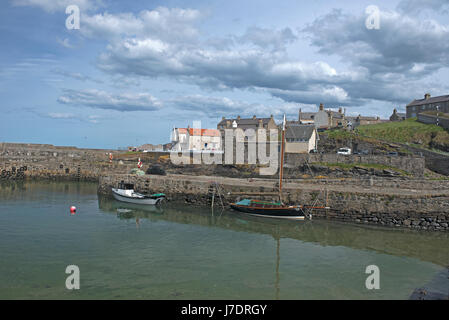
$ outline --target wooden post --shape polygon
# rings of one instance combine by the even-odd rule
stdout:
[[[284,149],[285,131],[285,127],[286,123],[285,118],[285,113],[284,115],[284,119],[282,131],[281,140],[281,155],[280,172],[279,177],[280,181],[279,182],[279,195],[280,201],[282,204],[282,185],[283,173],[284,155]]]

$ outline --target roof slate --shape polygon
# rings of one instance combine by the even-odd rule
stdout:
[[[315,126],[311,125],[291,125],[286,127],[285,137],[288,139],[292,139],[309,140],[312,136],[312,135],[315,130]]]
[[[421,105],[434,103],[445,102],[449,101],[449,95],[444,95],[446,96],[440,96],[427,99],[423,99],[415,100],[408,104],[407,107],[410,106],[417,106]]]

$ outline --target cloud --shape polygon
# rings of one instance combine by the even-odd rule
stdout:
[[[225,97],[221,97],[198,95],[184,95],[167,101],[165,103],[185,112],[194,113],[204,115],[210,118],[219,118],[223,116],[238,115],[249,117],[251,117],[256,114],[260,117],[268,117],[272,115],[280,117],[284,113],[291,116],[296,117],[298,113],[299,105],[295,103],[286,103],[280,102],[271,104],[253,103],[245,101],[235,100]],[[304,109],[315,109],[315,105],[300,105]]]
[[[435,11],[441,13],[448,13],[449,9],[449,2],[446,0],[401,0],[397,6],[397,10],[402,13],[409,15],[414,15],[418,14],[423,11]]]
[[[57,100],[59,103],[76,106],[85,106],[93,108],[112,110],[124,112],[137,111],[154,111],[160,109],[162,106],[162,102],[149,94],[145,93],[132,93],[114,94],[94,89],[78,90],[64,89],[64,94],[60,96]]]
[[[351,69],[361,76],[358,81],[341,82],[336,84],[347,92],[348,96],[355,101],[359,100],[363,101],[376,100],[398,103],[410,102],[416,94],[430,89],[428,77],[436,72],[445,68],[449,65],[449,27],[432,20],[420,20],[392,11],[380,11],[380,30],[370,30],[365,27],[365,15],[357,16],[343,13],[340,9],[331,12],[318,18],[306,27],[301,30],[308,35],[312,45],[318,48],[319,53],[331,56],[339,56],[344,63],[349,63]],[[443,89],[441,84],[432,90]]]
[[[90,81],[98,83],[103,83],[103,81],[96,79],[78,72],[72,72],[59,68],[55,68],[51,70],[52,73],[60,75],[64,77],[82,81],[84,82],[86,81]]]
[[[42,9],[47,12],[52,13],[59,11],[65,11],[66,7],[70,5],[76,5],[82,10],[93,10],[104,6],[102,0],[12,0],[12,4],[18,6],[26,6],[37,7]]]
[[[388,75],[395,74],[418,78],[428,74],[443,66],[447,66],[449,62],[449,28],[433,20],[425,20],[421,21],[395,12],[387,12],[381,11],[380,18],[380,30],[370,30],[365,27],[365,19],[364,15],[356,16],[345,14],[340,10],[335,10],[330,13],[317,19],[303,30],[309,35],[312,45],[318,47],[320,53],[331,55],[338,55],[346,61],[350,61],[354,66],[366,68],[371,75],[384,74]],[[416,72],[416,65],[420,65],[420,72]]]
[[[153,10],[144,10],[136,15],[129,13],[112,14],[106,13],[91,15],[83,15],[82,20],[83,26],[80,30],[85,37],[96,38],[115,40],[125,37],[154,38],[186,43],[196,39],[198,35],[198,31],[195,25],[199,21],[202,16],[198,10],[191,9],[171,8],[159,7]]]
[[[285,50],[286,45],[290,44],[297,40],[297,37],[293,33],[293,31],[289,28],[285,28],[281,30],[276,30],[265,28],[254,27],[250,27],[243,36],[235,38],[237,41],[244,44],[251,43],[261,48],[267,49],[280,50]]]
[[[34,109],[26,108],[28,109],[24,109],[25,111],[30,112],[44,118],[47,118],[55,120],[61,120],[63,121],[68,120],[72,120],[92,123],[95,124],[99,123],[101,119],[105,118],[104,117],[97,115],[90,115],[80,114],[82,115],[72,113],[62,112],[49,112],[45,113],[45,112],[38,111]]]
[[[77,117],[74,114],[70,113],[54,113],[52,112],[47,114],[48,117],[54,119],[72,119]]]
[[[57,39],[58,43],[62,45],[63,47],[68,48],[74,48],[74,46],[70,44],[70,42],[68,38],[64,38],[63,40],[59,39]]]
[[[236,48],[225,50],[197,47],[186,47],[156,39],[147,38],[143,39],[128,38],[121,41],[113,42],[108,46],[108,50],[99,57],[98,66],[103,70],[112,74],[130,75],[156,78],[161,77],[167,77],[176,78],[181,81],[197,84],[201,87],[207,87],[215,89],[228,89],[269,88],[286,90],[305,89],[310,85],[314,83],[333,84],[357,78],[357,73],[340,73],[325,62],[307,63],[296,61],[289,61],[285,54],[279,51],[269,52],[260,48],[252,48],[240,50]]]

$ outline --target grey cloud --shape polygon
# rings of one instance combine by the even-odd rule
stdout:
[[[410,15],[415,15],[423,11],[427,11],[427,10],[440,12],[441,13],[449,13],[449,2],[446,0],[403,0],[398,3],[397,10],[400,12]]]
[[[272,114],[275,116],[280,116],[284,113],[290,116],[297,116],[299,105],[294,103],[278,103],[274,104],[252,103],[245,101],[233,100],[226,97],[214,97],[199,95],[188,95],[186,96],[180,96],[165,102],[180,110],[205,115],[211,118],[218,118],[223,116],[240,115],[242,116],[251,117],[256,114],[260,117],[264,116],[267,117]]]
[[[251,43],[262,48],[266,49],[281,50],[285,49],[285,46],[297,40],[297,37],[295,36],[290,28],[285,28],[281,30],[276,30],[264,28],[256,27],[250,27],[243,36],[237,37],[237,41],[244,44],[247,43]]]
[[[93,89],[83,90],[64,89],[64,94],[57,99],[58,102],[64,104],[78,106],[85,106],[93,108],[112,110],[124,112],[131,111],[154,111],[159,109],[163,106],[160,101],[149,94],[145,93],[135,93],[113,94]]]
[[[355,66],[360,66],[369,70],[370,74],[381,74],[396,73],[402,75],[406,72],[408,77],[419,78],[447,65],[449,61],[449,28],[430,20],[421,21],[395,12],[381,12],[379,30],[370,30],[365,27],[365,15],[356,16],[345,14],[339,10],[334,10],[333,12],[317,19],[307,27],[302,30],[310,36],[311,44],[318,47],[320,53],[332,55],[336,54],[346,61],[350,61]]]

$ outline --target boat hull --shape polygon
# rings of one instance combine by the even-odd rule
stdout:
[[[150,205],[154,205],[158,204],[164,199],[163,197],[155,198],[135,198],[123,196],[119,194],[118,194],[113,191],[113,196],[116,200],[129,203],[139,204]]]
[[[265,208],[260,208],[235,204],[231,204],[231,208],[237,211],[256,216],[272,218],[290,219],[297,220],[304,220],[304,215],[300,208],[294,207],[270,208],[271,209]]]

